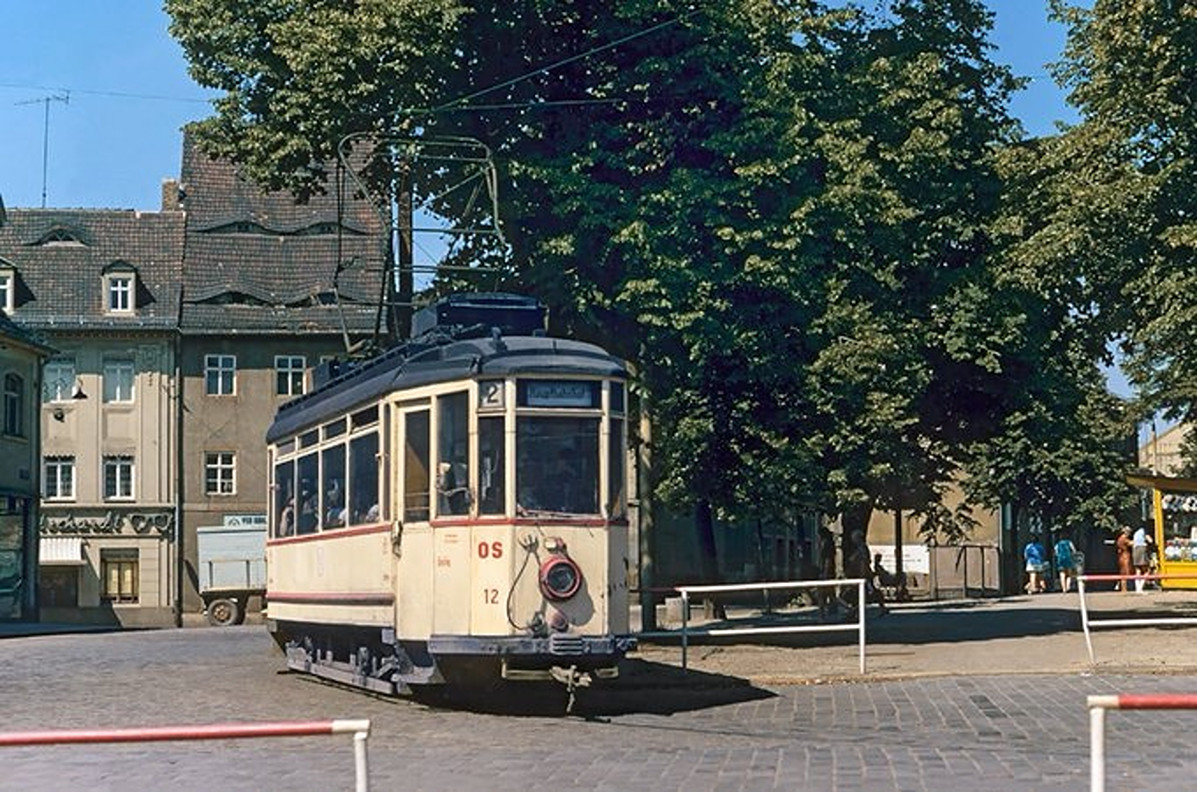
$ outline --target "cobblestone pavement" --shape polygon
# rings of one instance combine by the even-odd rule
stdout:
[[[370,782],[374,790],[526,790],[567,788],[613,790],[982,790],[1087,789],[1089,745],[1085,696],[1092,693],[1197,691],[1197,673],[965,675],[759,687],[725,675],[694,672],[683,686],[680,672],[638,659],[622,685],[605,695],[591,689],[579,705],[588,717],[563,717],[560,691],[524,688],[493,713],[372,697],[279,672],[283,663],[260,626],[11,638],[0,641],[0,706],[6,731],[370,717]],[[0,749],[0,790],[315,790],[352,789],[353,757],[350,737],[134,744]],[[1118,712],[1109,714],[1108,777],[1111,789],[1190,789],[1197,769],[1197,712]]]

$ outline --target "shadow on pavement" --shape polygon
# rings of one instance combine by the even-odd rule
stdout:
[[[417,699],[426,706],[509,716],[542,717],[561,717],[567,715],[589,718],[633,714],[651,714],[666,715],[774,697],[775,693],[753,686],[748,680],[738,677],[692,670],[684,671],[676,666],[637,659],[627,659],[621,665],[621,676],[614,680],[594,681],[590,687],[578,689],[573,709],[567,714],[568,693],[563,685],[553,682],[531,682],[505,683],[483,688],[454,688],[421,693]]]

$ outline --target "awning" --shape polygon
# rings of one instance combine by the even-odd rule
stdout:
[[[45,566],[52,565],[84,565],[86,562],[83,556],[82,537],[56,536],[52,537],[41,537],[39,544],[39,565]]]

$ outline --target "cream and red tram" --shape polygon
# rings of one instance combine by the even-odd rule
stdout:
[[[499,675],[507,679],[556,678],[571,685],[617,674],[617,662],[634,641],[628,636],[626,442],[626,369],[623,362],[594,345],[543,335],[543,309],[536,301],[503,294],[448,298],[417,314],[415,340],[350,369],[281,408],[267,436],[271,468],[271,533],[267,549],[267,621],[291,668],[386,693],[407,693],[413,685],[474,682]]]

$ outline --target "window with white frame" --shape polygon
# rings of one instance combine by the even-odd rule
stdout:
[[[43,492],[44,496],[47,500],[73,500],[75,496],[75,458],[71,456],[50,456],[45,459],[45,472]]]
[[[116,456],[104,456],[104,499],[109,500],[129,500],[133,498],[133,485],[134,461],[132,456],[118,455]]]
[[[304,394],[304,386],[306,363],[304,356],[275,356],[276,380],[276,394],[283,396],[297,396]]]
[[[9,314],[13,313],[15,300],[15,278],[13,272],[9,271],[0,271],[0,311]]]
[[[4,376],[3,385],[3,434],[14,437],[24,437],[24,380],[19,374],[9,373]]]
[[[43,371],[43,402],[58,402],[70,400],[73,396],[76,377],[75,361],[71,359],[60,358],[47,362]]]
[[[133,401],[133,388],[135,377],[135,371],[134,362],[130,360],[105,360],[103,366],[103,402],[108,403],[127,403]]]
[[[233,395],[235,391],[236,358],[232,355],[211,354],[205,356],[205,394],[210,395]]]
[[[235,495],[235,456],[233,452],[225,452],[205,452],[205,491],[207,495]]]
[[[106,276],[106,308],[109,313],[128,313],[133,311],[134,277],[133,273],[116,273]]]

